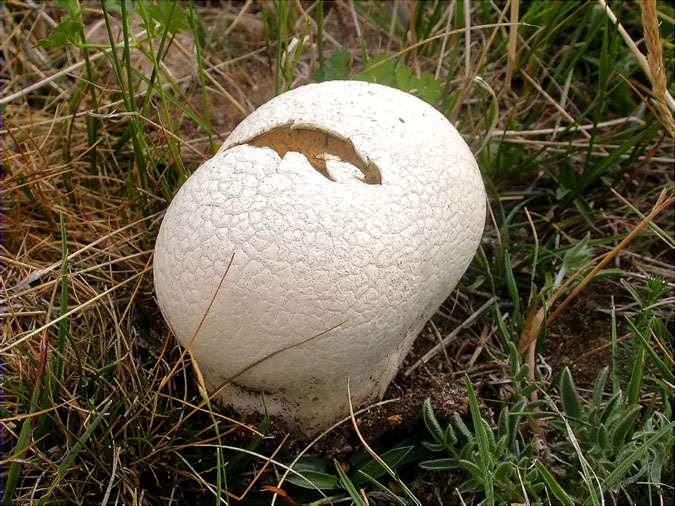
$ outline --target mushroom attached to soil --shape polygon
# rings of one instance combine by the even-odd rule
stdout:
[[[262,391],[267,411],[309,436],[329,426],[347,413],[347,382],[349,377],[354,405],[380,399],[419,332],[452,290],[471,261],[481,238],[485,216],[485,193],[480,173],[471,151],[448,120],[430,105],[407,93],[376,84],[350,81],[335,81],[298,87],[267,102],[236,127],[217,154],[205,163],[184,184],[168,207],[157,238],[154,261],[155,290],[162,313],[180,342],[189,349],[199,365],[209,390],[228,382],[217,398],[243,412],[263,411]]]

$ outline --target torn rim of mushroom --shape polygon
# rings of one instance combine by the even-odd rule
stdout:
[[[236,143],[229,147],[244,145],[269,148],[275,151],[282,158],[289,152],[295,152],[303,155],[315,170],[331,181],[336,181],[327,165],[331,161],[346,163],[362,174],[362,178],[354,177],[355,180],[371,185],[382,185],[381,173],[378,167],[357,151],[352,141],[335,133],[310,124],[300,124],[296,122],[275,127],[258,134],[253,138]]]

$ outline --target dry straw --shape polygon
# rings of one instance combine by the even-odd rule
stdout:
[[[675,136],[675,123],[670,109],[667,102],[667,82],[662,50],[662,45],[656,9],[656,0],[640,0],[642,16],[643,31],[647,49],[647,59],[654,102],[654,108],[658,117],[664,126],[672,136]]]
[[[671,135],[675,137],[675,125],[671,112],[675,110],[675,101],[668,91],[663,60],[661,41],[656,10],[656,0],[640,0],[642,15],[643,28],[649,57],[645,57],[620,22],[605,0],[597,0],[615,26],[652,84],[652,92],[655,102],[655,113],[660,121]]]

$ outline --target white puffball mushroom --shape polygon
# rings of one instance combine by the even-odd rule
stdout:
[[[354,406],[381,398],[419,332],[455,286],[472,259],[481,238],[485,216],[485,193],[480,173],[471,151],[449,121],[430,105],[409,94],[381,85],[352,81],[334,81],[303,86],[280,95],[260,107],[238,125],[216,155],[201,166],[180,189],[166,211],[155,246],[154,281],[159,307],[179,341],[190,348],[210,390],[236,375],[217,397],[242,412],[266,411],[309,436],[325,428],[347,414],[347,381],[349,376]],[[220,289],[216,290],[234,253],[234,259]]]

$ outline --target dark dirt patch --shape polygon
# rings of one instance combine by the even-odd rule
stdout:
[[[592,385],[599,371],[611,363],[611,316],[606,312],[611,306],[611,296],[620,294],[623,290],[607,280],[592,284],[577,296],[553,324],[544,342],[544,354],[555,373],[566,365],[570,368],[576,383],[581,386]],[[618,332],[621,337],[621,319],[617,317]]]
[[[368,444],[377,446],[381,444],[390,446],[416,432],[420,427],[423,401],[429,397],[438,419],[447,419],[454,413],[466,414],[468,409],[467,397],[463,386],[449,373],[439,373],[432,377],[421,371],[405,379],[402,370],[392,383],[386,393],[384,399],[398,399],[383,405],[373,407],[364,413],[356,416],[356,422],[362,435]],[[351,422],[345,422],[317,442],[310,453],[318,453],[328,459],[334,458],[347,458],[361,446]],[[277,419],[271,419],[271,430],[261,446],[268,453],[274,450],[285,435],[289,433],[283,422]],[[298,437],[291,437],[278,455],[290,457],[296,454],[306,446],[307,442]],[[251,440],[251,433],[243,429],[237,429],[231,435],[232,441],[244,446]],[[257,427],[260,422],[260,416],[244,418],[243,421]],[[229,412],[232,417],[242,419],[233,411]]]
[[[410,435],[416,429],[421,418],[422,405],[428,396],[437,415],[441,419],[447,418],[454,412],[465,413],[468,406],[464,389],[455,383],[450,373],[431,378],[423,374],[413,375],[407,379],[400,373],[386,392],[385,399],[399,398],[397,401],[375,407],[356,417],[359,429],[366,442],[374,444],[385,442],[393,443]],[[337,428],[317,443],[316,450],[329,457],[351,452],[355,448],[361,446],[350,423],[346,423]]]

